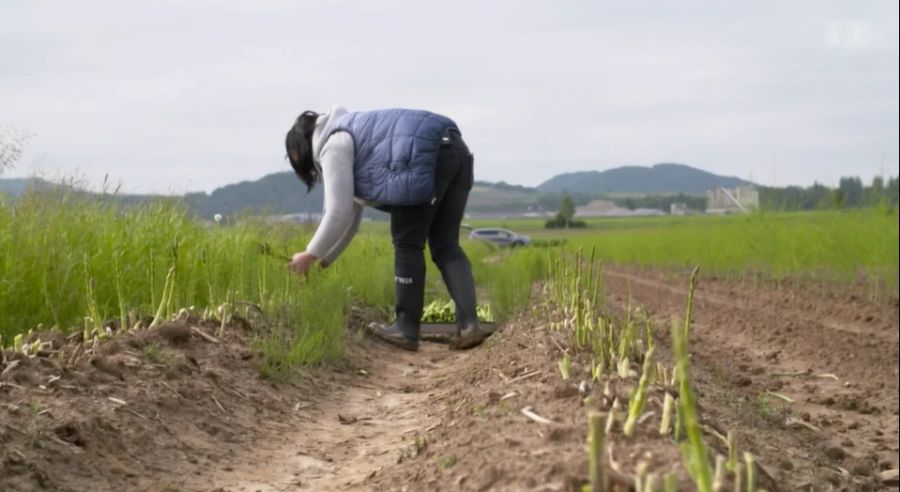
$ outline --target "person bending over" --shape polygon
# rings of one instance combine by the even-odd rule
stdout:
[[[324,215],[306,250],[295,254],[289,266],[294,272],[306,274],[313,265],[327,266],[335,261],[357,232],[364,206],[373,206],[390,214],[390,227],[394,250],[395,320],[391,325],[372,325],[369,331],[378,338],[410,351],[417,351],[424,299],[425,271],[424,249],[427,240],[432,257],[456,306],[457,333],[450,340],[451,349],[466,349],[479,345],[486,337],[477,320],[475,290],[470,262],[459,244],[460,225],[473,181],[473,158],[456,124],[445,116],[421,110],[399,109],[351,112],[336,104],[328,113],[302,112],[286,135],[286,148],[290,164],[309,192],[320,180],[324,186]]]

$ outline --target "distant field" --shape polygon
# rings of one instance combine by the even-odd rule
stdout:
[[[582,229],[571,229],[567,230],[551,229],[545,229],[544,225],[547,218],[480,219],[472,219],[463,222],[475,228],[490,227],[498,227],[505,228],[537,237],[574,237],[614,229],[623,229],[657,227],[663,224],[680,223],[685,221],[685,217],[660,216],[656,217],[628,217],[606,218],[575,218],[585,221],[589,227]]]
[[[898,263],[898,218],[895,209],[868,209],[842,212],[770,213],[742,216],[701,216],[617,218],[587,218],[588,228],[564,231],[543,229],[543,219],[514,219],[474,220],[467,222],[474,227],[502,227],[530,235],[537,240],[567,238],[570,245],[586,249],[595,248],[600,258],[611,262],[646,266],[673,267],[700,265],[704,271],[739,276],[760,274],[776,279],[797,276],[831,280],[850,281],[864,279],[896,291]]]

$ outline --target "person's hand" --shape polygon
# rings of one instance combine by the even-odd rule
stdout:
[[[298,274],[307,275],[311,267],[318,261],[318,257],[308,252],[305,251],[294,254],[290,263],[289,267],[293,272]]]

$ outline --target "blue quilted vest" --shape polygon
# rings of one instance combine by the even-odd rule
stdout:
[[[328,136],[339,131],[346,131],[353,137],[355,151],[354,174],[354,193],[356,197],[382,205],[408,206],[422,204],[433,199],[435,170],[442,139],[447,129],[459,129],[452,120],[444,116],[420,110],[397,109],[348,113],[339,120]]]

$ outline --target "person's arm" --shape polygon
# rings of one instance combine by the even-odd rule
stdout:
[[[326,266],[334,262],[339,257],[349,244],[357,232],[361,221],[364,207],[359,204],[354,202],[354,217],[349,227],[339,239],[337,243],[322,257],[321,262]]]
[[[361,207],[353,201],[354,187],[353,175],[354,149],[352,137],[347,132],[338,132],[331,136],[323,148],[320,157],[324,190],[324,215],[305,252],[326,265],[333,262],[351,240],[357,229]]]

